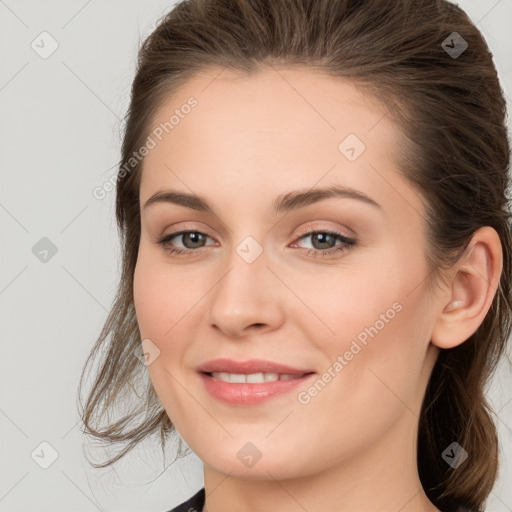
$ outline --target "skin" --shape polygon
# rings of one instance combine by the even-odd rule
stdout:
[[[267,67],[252,76],[219,69],[197,75],[163,102],[152,126],[164,121],[192,95],[199,103],[145,158],[140,191],[141,237],[134,281],[134,300],[142,339],[148,339],[161,351],[148,368],[157,395],[180,435],[203,462],[207,511],[233,511],[359,511],[422,512],[438,510],[423,493],[416,466],[416,436],[422,399],[439,350],[463,343],[481,324],[492,302],[502,268],[500,237],[488,226],[476,232],[464,257],[448,273],[435,294],[428,293],[424,207],[421,197],[398,171],[395,157],[401,145],[401,131],[385,114],[386,108],[347,82],[309,69]],[[298,402],[299,389],[250,408],[222,404],[206,392],[196,371],[198,365],[222,356],[238,360],[261,358],[315,371],[320,377],[367,327],[373,326],[397,302],[401,308],[307,405]],[[292,190],[318,188],[335,184],[354,188],[378,202],[379,208],[353,198],[330,198],[294,211],[276,214],[271,207],[275,198]],[[156,202],[144,209],[145,201],[164,188],[203,196],[215,213],[200,212],[171,203]],[[341,243],[335,239],[323,245],[310,231],[334,230],[357,241],[348,250],[326,256],[307,254],[309,249],[326,250]],[[351,163],[337,147],[350,134],[356,134],[367,149]],[[183,229],[208,235],[202,239],[177,236],[166,245],[197,252],[173,256],[157,240]],[[264,251],[250,264],[235,250],[250,235]],[[250,441],[261,453],[260,461],[248,468],[236,455]]]

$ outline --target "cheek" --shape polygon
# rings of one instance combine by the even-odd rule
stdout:
[[[134,300],[137,319],[142,337],[151,339],[163,351],[165,347],[164,340],[174,339],[178,341],[176,334],[182,326],[189,322],[189,315],[193,315],[194,305],[198,303],[201,296],[200,284],[178,266],[169,266],[153,255],[148,255],[141,249],[134,275]]]
[[[324,333],[319,337],[318,322],[303,322],[302,327],[326,356],[325,363],[326,369],[337,362],[342,364],[331,370],[338,375],[344,375],[343,379],[337,379],[340,386],[336,392],[347,393],[346,400],[353,403],[366,404],[379,397],[385,388],[379,377],[393,389],[403,389],[405,394],[413,391],[420,374],[429,339],[429,317],[426,304],[423,278],[426,274],[426,265],[418,253],[413,255],[402,253],[398,249],[380,253],[380,258],[374,260],[374,265],[362,264],[359,269],[342,270],[332,278],[319,282],[309,278],[307,284],[313,292],[308,295],[308,305],[312,311],[317,312],[325,327],[320,331]],[[350,386],[346,385],[346,379],[350,380]],[[311,330],[314,324],[316,331]]]
[[[322,327],[321,332],[325,334],[325,340],[331,339],[350,340],[359,335],[362,340],[370,327],[375,326],[379,332],[390,331],[390,325],[404,324],[404,316],[410,315],[416,308],[417,293],[412,293],[418,286],[427,270],[417,249],[413,254],[404,251],[397,245],[390,245],[386,248],[365,249],[361,255],[336,268],[332,268],[328,273],[312,273],[295,276],[293,288],[317,319],[307,314],[307,319],[314,324],[315,328]],[[399,310],[406,309],[406,314],[400,313]],[[292,282],[292,275],[287,282]]]
[[[197,284],[192,287],[189,276],[183,276],[183,269],[167,266],[153,254],[148,254],[142,249],[139,254],[133,282],[135,311],[142,341],[147,338],[158,348],[159,354],[147,368],[150,377],[157,396],[169,415],[173,420],[187,417],[185,407],[189,398],[183,391],[183,381],[174,377],[182,372],[183,358],[190,341],[191,322],[198,322],[194,315],[198,314]]]

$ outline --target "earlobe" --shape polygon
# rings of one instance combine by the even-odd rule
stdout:
[[[455,265],[449,288],[439,301],[440,312],[436,318],[432,333],[431,340],[434,345],[440,348],[452,348],[461,344],[474,334],[483,321],[490,308],[498,287],[502,270],[503,258],[502,248],[499,236],[493,228],[486,226],[478,230],[473,236],[468,248]]]

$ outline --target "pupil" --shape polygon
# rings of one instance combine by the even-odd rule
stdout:
[[[332,235],[325,233],[318,233],[320,234],[316,234],[316,237],[320,238],[320,243],[329,245],[327,240],[327,243],[326,240],[327,239],[332,236]],[[329,247],[322,246],[320,247],[315,247],[318,248],[331,248]],[[314,239],[315,241],[315,236]],[[323,242],[322,240],[323,238]],[[315,245],[314,243],[313,245]]]
[[[195,243],[197,244],[199,241],[199,245],[196,246],[200,246],[200,244],[202,236],[200,233],[188,233],[184,235],[185,239],[188,238],[192,239],[192,245],[195,247]],[[195,238],[198,240],[194,241],[193,239]],[[186,246],[189,244],[185,243]]]

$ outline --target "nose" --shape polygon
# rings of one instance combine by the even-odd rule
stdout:
[[[276,268],[271,268],[264,252],[254,261],[248,262],[234,250],[232,256],[228,259],[221,278],[208,295],[209,299],[208,317],[209,325],[231,338],[241,339],[257,332],[272,331],[279,328],[284,323],[285,293],[283,285],[276,276]]]

